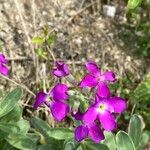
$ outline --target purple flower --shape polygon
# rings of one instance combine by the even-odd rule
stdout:
[[[122,98],[118,97],[104,98],[99,98],[97,95],[96,99],[96,103],[90,107],[89,108],[86,112],[83,117],[83,122],[88,125],[92,123],[97,119],[99,120],[103,128],[108,131],[112,131],[112,130],[116,129],[117,125],[116,121],[112,113],[121,113],[125,111],[126,107],[126,101]]]
[[[8,61],[3,54],[0,54],[0,73],[6,76],[9,74],[9,70],[7,66],[5,65],[9,62]]]
[[[106,83],[107,81],[112,82],[114,82],[116,79],[115,74],[111,71],[107,71],[103,73],[102,74],[99,68],[95,62],[91,61],[90,61],[86,63],[86,69],[87,69],[89,73],[86,75],[84,77],[80,83],[80,87],[94,87],[98,86],[97,93],[100,97],[110,97],[110,94],[109,89]]]
[[[39,92],[36,96],[36,100],[33,107],[35,108],[33,109],[36,109],[42,105],[42,104],[46,104],[51,110],[51,112],[53,116],[57,121],[61,121],[65,118],[69,111],[69,107],[68,104],[66,104],[65,100],[69,99],[68,98],[68,93],[67,95],[68,89],[68,87],[64,84],[63,84],[60,83],[56,84],[50,92],[51,93],[47,94],[43,92]],[[52,101],[50,102],[48,102],[48,97],[51,97]]]
[[[52,70],[54,71],[52,71],[53,75],[55,75],[57,77],[63,77],[69,75],[69,69],[68,65],[60,61],[56,61],[56,68]]]
[[[81,142],[81,141],[89,136],[95,143],[99,143],[100,141],[104,140],[104,135],[102,131],[99,126],[94,123],[91,124],[87,126],[88,125],[80,125],[76,128],[75,133],[75,138],[77,142]]]

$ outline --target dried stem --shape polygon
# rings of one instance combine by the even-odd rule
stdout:
[[[20,87],[24,89],[29,93],[35,97],[36,96],[29,88],[22,84],[20,84],[13,80],[7,77],[0,74],[0,78],[1,76],[2,78],[11,82]]]

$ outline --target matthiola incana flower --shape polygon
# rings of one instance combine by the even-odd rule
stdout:
[[[68,87],[64,84],[59,83],[57,84],[56,84],[50,92],[50,93],[47,94],[43,92],[39,92],[36,96],[36,100],[34,104],[34,108],[36,109],[42,105],[42,104],[46,104],[51,110],[53,117],[58,121],[60,121],[64,119],[68,113],[69,111],[69,107],[67,103],[64,101],[68,99],[68,93],[67,95],[68,89]],[[51,97],[52,101],[50,101],[49,103],[48,98]]]
[[[125,111],[126,107],[126,102],[123,98],[117,97],[113,97],[107,98],[109,97],[102,98],[98,98],[100,97],[96,96],[96,103],[91,106],[90,106],[86,112],[83,117],[83,122],[88,125],[92,123],[97,119],[99,120],[103,128],[108,131],[112,131],[112,130],[116,129],[117,125],[115,118],[113,114],[114,113],[121,113]]]
[[[110,95],[109,89],[106,83],[106,82],[110,81],[108,82],[114,82],[116,80],[115,75],[112,71],[107,71],[103,73],[100,70],[96,63],[92,61],[90,61],[86,63],[86,69],[87,69],[89,73],[86,75],[85,76],[80,83],[80,87],[94,87],[98,86],[98,88],[97,92],[100,97],[106,97],[106,95]]]
[[[56,61],[56,68],[53,69],[53,75],[55,75],[57,77],[63,77],[69,75],[69,69],[68,65],[64,63],[61,61]]]
[[[3,54],[0,54],[0,73],[6,76],[9,74],[9,70],[7,66],[6,66],[8,62],[8,61]]]
[[[75,133],[75,138],[77,142],[81,142],[81,141],[89,136],[95,143],[98,143],[102,140],[104,140],[104,135],[102,131],[99,126],[94,123],[87,125],[80,125],[76,128]]]

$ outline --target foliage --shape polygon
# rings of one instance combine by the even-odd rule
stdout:
[[[46,60],[48,59],[48,54],[50,49],[51,51],[51,46],[56,40],[56,34],[53,33],[49,33],[49,28],[47,26],[42,29],[42,34],[40,36],[36,36],[32,38],[32,43],[37,45],[39,47],[35,49],[35,51],[38,56],[39,57]]]
[[[18,149],[25,150],[34,150],[36,146],[35,143],[30,136],[26,135],[29,130],[30,126],[28,121],[23,119],[22,118],[22,109],[18,104],[17,102],[19,101],[22,95],[22,90],[19,88],[17,88],[12,91],[4,98],[0,101],[0,149],[3,150],[9,149],[14,150]]]
[[[120,37],[124,39],[127,38],[127,41],[125,42],[130,41],[130,43],[128,43],[128,47],[129,45],[131,49],[132,48],[136,49],[136,54],[137,54],[142,57],[146,57],[150,56],[150,40],[149,42],[150,36],[150,16],[149,12],[150,6],[150,1],[148,0],[142,1],[144,0],[128,0],[127,9],[127,14],[126,12],[127,19],[129,24],[125,24],[123,31],[122,33],[121,31],[121,35]],[[129,40],[130,39],[132,40]]]

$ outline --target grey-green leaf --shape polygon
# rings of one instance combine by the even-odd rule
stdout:
[[[49,137],[48,132],[50,129],[50,128],[47,123],[39,118],[35,117],[31,119],[31,123],[33,127],[37,130],[43,135],[46,137]]]
[[[109,149],[114,150],[116,150],[116,145],[115,138],[113,134],[113,133],[105,131],[104,130],[105,139],[103,143],[107,145],[109,148]]]
[[[21,118],[22,114],[22,109],[17,103],[14,108],[13,107],[13,111],[12,109],[9,113],[4,116],[0,118],[0,121],[4,121],[7,122],[12,121],[16,122],[17,121]]]
[[[72,138],[74,135],[73,131],[67,128],[53,128],[49,130],[48,133],[49,137],[55,138],[55,139],[59,140],[63,140],[67,138]]]
[[[21,97],[22,93],[22,92],[21,88],[17,88],[15,89],[8,94],[4,99],[0,101],[0,117],[2,117],[9,113],[15,106]]]
[[[109,150],[109,148],[104,144],[98,143],[100,144],[96,144],[92,142],[84,142],[82,145],[82,149],[85,150]]]
[[[142,134],[142,122],[141,118],[137,115],[136,114],[132,116],[130,120],[128,131],[128,133],[132,140],[136,148],[138,148],[141,138]]]
[[[136,150],[133,142],[127,133],[123,131],[119,131],[116,135],[116,138],[117,150]]]
[[[35,150],[36,149],[36,145],[33,140],[29,137],[21,134],[14,134],[6,138],[7,142],[13,146],[21,150]]]
[[[26,134],[30,128],[30,125],[28,121],[23,119],[20,120],[16,123],[20,130],[20,133],[26,135]]]

